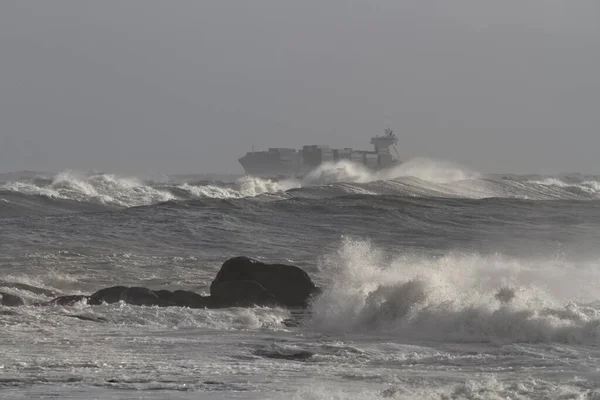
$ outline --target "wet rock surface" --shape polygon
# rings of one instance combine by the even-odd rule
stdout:
[[[306,272],[299,267],[281,264],[268,264],[246,257],[236,257],[225,261],[210,287],[210,296],[203,296],[192,291],[180,290],[171,291],[164,289],[155,290],[144,287],[113,286],[101,289],[89,295],[67,295],[57,297],[47,302],[34,304],[45,306],[72,306],[79,302],[86,302],[90,305],[113,304],[121,301],[132,305],[143,306],[205,308],[249,307],[258,306],[300,309],[308,307],[311,299],[320,292]],[[4,295],[2,299],[3,305],[24,305],[23,300],[14,295]],[[287,326],[295,326],[300,322],[295,318],[285,322]]]

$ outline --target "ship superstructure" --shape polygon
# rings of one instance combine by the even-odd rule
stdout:
[[[301,177],[324,163],[346,160],[363,165],[369,169],[374,170],[385,169],[400,163],[400,158],[395,146],[397,142],[397,138],[394,132],[388,128],[383,135],[371,137],[370,143],[374,146],[374,150],[355,150],[351,148],[333,149],[325,145],[305,145],[299,150],[287,148],[270,148],[265,151],[252,151],[243,156],[239,160],[247,175],[262,177],[269,177],[288,176]],[[390,147],[394,150],[394,154],[390,151]]]

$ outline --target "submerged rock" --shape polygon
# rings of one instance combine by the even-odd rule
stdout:
[[[286,351],[282,350],[271,350],[259,349],[254,352],[255,355],[266,358],[286,360],[295,361],[305,361],[311,358],[315,353],[305,350],[290,350]]]
[[[42,304],[43,305],[54,305],[67,306],[71,306],[83,300],[85,300],[87,303],[90,297],[86,295],[70,295],[66,296],[60,296]]]
[[[11,307],[21,306],[25,304],[24,300],[21,297],[3,292],[0,292],[0,305]]]
[[[175,303],[180,306],[192,308],[206,308],[210,306],[211,298],[203,296],[191,291],[178,290],[173,292],[170,298]]]
[[[264,306],[276,306],[278,303],[273,294],[268,291],[256,281],[248,280],[242,280],[238,281],[227,281],[211,285],[211,300],[210,302],[212,307],[241,307]]]
[[[272,294],[277,304],[285,307],[296,308],[303,308],[307,307],[311,297],[320,292],[306,272],[300,268],[292,265],[276,264],[268,264],[246,257],[235,257],[224,262],[210,288],[211,296],[215,293],[221,294],[220,285],[226,282],[237,281],[253,281],[260,285],[268,292]]]
[[[162,290],[155,290],[154,292],[158,297],[163,299],[166,300],[172,300],[173,292],[168,290],[160,289]]]
[[[49,297],[56,296],[55,292],[51,290],[30,285],[22,283],[16,282],[9,282],[0,280],[0,286],[17,289],[28,291],[33,293],[38,294],[44,295]]]
[[[121,292],[120,300],[124,301],[126,303],[134,305],[145,306],[160,306],[158,307],[176,306],[177,304],[170,300],[160,296],[154,291],[150,289],[143,287],[130,287],[125,290]]]
[[[111,304],[119,302],[121,298],[121,294],[129,288],[123,286],[115,286],[99,290],[91,295],[89,301],[88,299],[88,304],[93,305],[99,305],[103,303]]]
[[[515,297],[516,296],[515,291],[515,290],[509,287],[503,287],[496,293],[495,298],[498,300],[502,303],[508,303],[512,301]]]

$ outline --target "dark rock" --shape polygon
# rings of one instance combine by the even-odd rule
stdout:
[[[77,303],[83,300],[84,300],[88,301],[89,297],[90,296],[84,295],[70,295],[66,296],[61,296],[44,303],[41,305],[53,305],[68,306],[72,306]]]
[[[177,304],[170,300],[163,298],[159,297],[156,292],[147,288],[141,287],[131,287],[121,292],[120,300],[121,300],[129,304],[143,306],[158,306],[162,307],[171,306],[176,306]]]
[[[509,287],[503,287],[496,293],[495,298],[498,300],[503,303],[508,303],[514,299],[516,295],[515,294],[515,290]]]
[[[364,323],[370,325],[377,324],[384,321],[397,320],[406,317],[415,306],[426,301],[426,288],[423,282],[418,280],[412,280],[404,283],[387,286],[381,285],[374,291],[370,293],[366,299],[365,308],[369,310],[365,317]]]
[[[395,397],[399,390],[398,388],[389,388],[383,391],[382,390],[381,396],[384,398],[390,398]],[[444,398],[445,398],[445,396],[441,397]]]
[[[193,308],[211,308],[265,306],[279,306],[291,308],[306,308],[312,297],[320,293],[320,289],[315,286],[306,272],[295,266],[279,264],[267,264],[245,257],[238,257],[225,261],[210,288],[211,296],[206,297],[191,291],[179,290],[175,291],[163,290],[153,290],[142,287],[113,286],[96,291],[91,296],[79,295],[59,296],[48,302],[35,305],[72,305],[85,299],[89,305],[111,304],[123,301],[132,305],[165,307],[170,306],[179,306]],[[18,297],[9,295],[2,298],[2,304],[9,303],[18,304]],[[289,326],[296,326],[299,320],[293,318],[283,323]],[[37,289],[30,286],[31,291]]]
[[[54,299],[48,302],[35,304],[36,305],[72,305],[81,300],[87,297],[89,305],[99,305],[103,303],[111,304],[121,301],[134,305],[157,306],[165,307],[168,306],[180,306],[194,308],[205,308],[210,306],[210,297],[205,297],[190,291],[179,290],[172,292],[168,290],[153,290],[142,287],[115,286],[99,290],[90,296],[79,295],[63,296]]]
[[[312,296],[316,295],[321,292],[314,284],[306,272],[300,268],[295,266],[279,264],[266,264],[256,260],[245,257],[235,257],[224,262],[210,288],[211,296],[217,293],[221,293],[220,285],[226,282],[237,281],[253,281],[257,283],[274,296],[275,300],[279,305],[292,308],[294,307],[303,308],[307,307]]]
[[[293,351],[273,351],[265,350],[261,349],[254,352],[254,354],[262,357],[274,359],[279,359],[297,361],[306,361],[314,355],[312,352],[303,350]]]
[[[220,307],[241,307],[264,306],[275,306],[278,304],[274,296],[256,281],[246,280],[228,281],[211,285],[211,307],[219,308]]]
[[[22,306],[25,304],[24,300],[18,296],[10,294],[4,292],[0,292],[0,305],[7,306],[11,307]]]
[[[287,318],[282,321],[282,323],[284,326],[292,328],[292,327],[296,327],[300,326],[300,321],[297,320],[292,318]]]
[[[178,305],[180,306],[192,308],[206,308],[210,306],[211,301],[211,297],[205,297],[196,293],[191,291],[178,290],[173,292],[170,299]]]
[[[99,305],[103,303],[112,304],[120,301],[121,295],[128,287],[122,286],[114,286],[99,290],[91,295],[88,301],[89,305]]]
[[[171,300],[173,295],[173,293],[172,291],[161,289],[163,290],[156,290],[154,291],[158,297],[163,299],[166,300]]]

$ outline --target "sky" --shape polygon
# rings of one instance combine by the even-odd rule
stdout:
[[[58,171],[73,169],[131,173],[243,173],[237,159],[254,148],[297,147],[310,143],[370,150],[369,138],[392,126],[399,138],[398,149],[403,159],[422,157],[455,162],[482,172],[533,173],[577,172],[600,173],[600,2],[596,0],[450,0],[380,0],[358,1],[318,0],[171,0],[55,0],[51,1],[1,0],[0,5],[0,172],[21,170]]]

